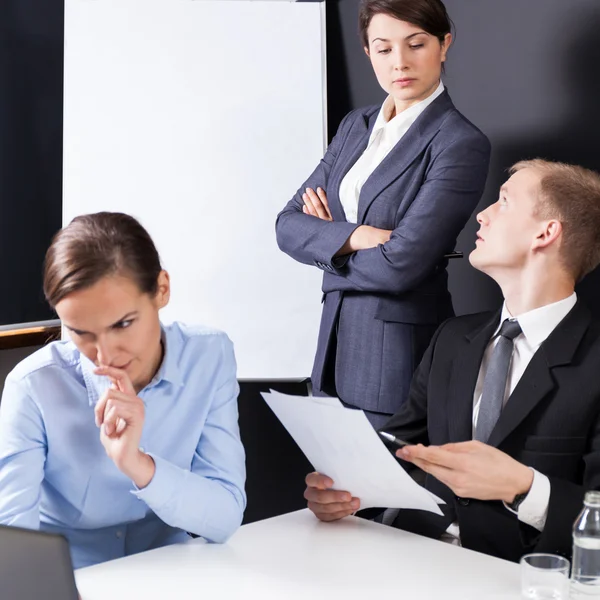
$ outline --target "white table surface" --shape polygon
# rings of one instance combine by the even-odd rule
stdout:
[[[519,565],[354,517],[334,523],[320,523],[307,509],[243,526],[225,545],[208,544],[198,540],[154,550],[76,571],[76,581],[83,600],[131,600],[244,599],[313,600],[324,599],[401,600],[518,600],[520,596]]]

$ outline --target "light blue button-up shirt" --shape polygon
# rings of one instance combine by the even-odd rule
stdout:
[[[224,333],[202,328],[190,328],[177,323],[163,328],[164,360],[154,379],[138,394],[145,404],[145,419],[140,447],[155,461],[156,471],[150,484],[140,491],[109,459],[101,443],[94,419],[94,406],[109,384],[107,378],[94,375],[94,364],[78,352],[73,342],[56,342],[42,348],[20,363],[7,377],[0,407],[0,524],[60,532],[70,541],[74,566],[78,568],[188,539],[187,531],[213,542],[223,542],[239,527],[245,507],[245,457],[238,426],[236,367],[232,344]]]

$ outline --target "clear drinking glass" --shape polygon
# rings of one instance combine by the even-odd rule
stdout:
[[[565,557],[549,554],[536,553],[523,556],[520,561],[521,569],[521,591],[524,598],[539,600],[567,600],[569,592],[569,573],[570,563]]]

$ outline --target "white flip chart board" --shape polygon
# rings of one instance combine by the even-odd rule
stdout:
[[[65,0],[64,224],[79,214],[104,210],[128,212],[140,220],[153,237],[172,280],[172,301],[163,311],[162,320],[211,325],[227,332],[235,344],[239,378],[270,380],[309,377],[316,342],[320,309],[320,270],[296,263],[277,249],[274,227],[276,215],[318,163],[325,148],[325,68],[324,3],[257,0]]]

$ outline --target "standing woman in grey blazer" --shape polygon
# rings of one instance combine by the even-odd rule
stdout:
[[[453,250],[459,234],[480,200],[487,176],[490,148],[487,137],[456,110],[440,78],[451,41],[451,22],[441,0],[362,0],[358,17],[362,41],[379,83],[388,95],[382,106],[372,106],[352,111],[343,120],[322,161],[277,218],[276,230],[279,247],[294,259],[323,270],[323,309],[312,379],[315,394],[337,395],[346,405],[363,409],[375,427],[381,426],[401,405],[407,396],[412,375],[438,324],[454,314],[448,288],[445,255]]]

